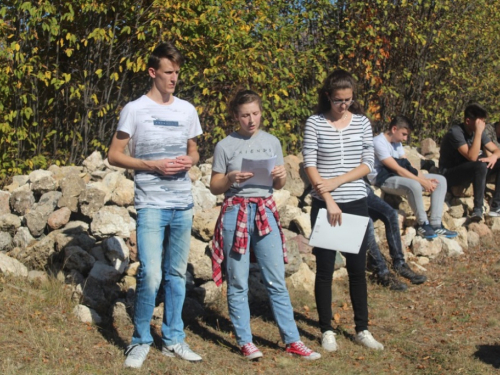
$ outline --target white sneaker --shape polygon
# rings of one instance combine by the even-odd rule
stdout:
[[[322,341],[321,341],[323,349],[330,352],[337,351],[338,347],[337,345],[335,336],[337,334],[330,330],[326,331],[322,334]]]
[[[173,345],[167,346],[163,346],[162,350],[162,354],[163,354],[169,357],[173,357],[177,356],[185,360],[192,362],[198,362],[202,360],[202,357],[197,354],[191,350],[188,344],[184,342]]]
[[[365,330],[356,334],[355,338],[355,342],[356,342],[361,345],[363,345],[371,349],[379,350],[383,350],[384,346],[373,338],[372,334],[367,330]]]
[[[150,349],[150,345],[146,344],[137,344],[135,345],[130,345],[125,352],[125,354],[127,357],[124,364],[124,367],[137,368],[141,367],[148,354]]]

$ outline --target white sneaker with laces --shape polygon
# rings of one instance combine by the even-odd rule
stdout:
[[[173,345],[167,346],[163,346],[162,350],[162,354],[163,354],[169,357],[173,357],[177,356],[185,360],[192,362],[198,362],[202,360],[202,357],[197,354],[191,350],[188,344],[184,342],[180,343]]]
[[[141,367],[148,354],[150,349],[150,345],[146,344],[137,344],[135,345],[130,345],[125,352],[125,354],[127,357],[124,364],[124,367],[137,368]]]
[[[372,334],[367,330],[363,330],[365,331],[358,332],[355,337],[355,342],[361,345],[363,345],[371,349],[379,350],[383,350],[384,346],[373,338]]]
[[[321,341],[323,349],[330,352],[337,351],[338,347],[337,345],[335,336],[337,334],[330,330],[326,331],[322,334],[322,341]]]

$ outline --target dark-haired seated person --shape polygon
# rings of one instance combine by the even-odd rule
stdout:
[[[385,231],[390,254],[392,261],[394,271],[399,275],[407,279],[413,284],[421,284],[428,280],[426,276],[415,273],[405,261],[399,227],[398,214],[387,202],[375,195],[371,187],[367,184],[366,186],[368,211],[370,218],[367,234],[368,254],[367,261],[369,266],[374,272],[374,279],[383,286],[396,291],[403,291],[407,290],[406,284],[398,280],[389,270],[385,259],[380,250],[375,238],[373,222],[378,220],[382,220],[385,226]]]
[[[486,181],[489,174],[496,173],[495,182],[496,186],[488,216],[500,216],[500,192],[499,188],[500,180],[500,163],[496,161],[500,156],[500,150],[485,133],[487,111],[480,104],[474,103],[466,107],[464,113],[464,123],[452,126],[442,140],[440,154],[440,171],[446,179],[449,187],[466,185],[472,182],[474,193],[474,207],[471,216],[471,221],[480,221],[483,217],[483,209]],[[483,154],[483,149],[489,152],[489,156]]]

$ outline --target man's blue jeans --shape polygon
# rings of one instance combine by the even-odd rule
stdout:
[[[155,299],[163,277],[165,297],[162,330],[162,340],[165,345],[172,345],[183,342],[185,337],[182,313],[186,290],[185,285],[193,215],[192,209],[182,210],[143,208],[137,211],[137,236],[138,256],[140,263],[137,276],[134,322],[134,331],[131,344],[151,344],[153,340],[150,331],[150,323],[155,305]]]
[[[380,219],[384,222],[386,235],[390,254],[393,261],[393,266],[397,266],[405,263],[401,239],[397,212],[386,202],[374,194],[373,190],[367,185],[367,190],[368,196],[367,198],[368,212],[371,219],[367,231],[368,251],[379,275],[383,275],[389,272],[385,261],[375,240],[373,221]]]
[[[249,247],[251,245],[259,266],[264,284],[267,290],[275,320],[279,328],[281,337],[286,345],[300,340],[299,333],[294,318],[294,314],[285,280],[285,271],[281,237],[276,221],[271,211],[266,207],[266,213],[272,230],[268,235],[260,236],[255,225],[256,203],[249,203],[247,207],[247,225],[249,237]],[[224,251],[228,289],[227,295],[229,314],[235,330],[238,345],[242,346],[252,341],[252,335],[250,325],[250,312],[248,300],[248,283],[250,263],[250,248],[243,255],[231,250],[234,240],[239,204],[228,208],[223,218],[223,229]]]

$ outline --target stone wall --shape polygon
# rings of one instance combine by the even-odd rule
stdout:
[[[50,275],[66,283],[78,305],[75,310],[82,320],[98,322],[103,316],[126,320],[132,312],[135,289],[135,275],[138,269],[136,242],[136,212],[133,205],[133,180],[126,170],[110,166],[96,151],[79,167],[62,167],[52,166],[47,170],[37,170],[26,176],[15,176],[10,184],[0,191],[0,270],[32,278],[46,278]],[[211,278],[210,243],[223,196],[213,196],[208,189],[211,173],[211,163],[205,163],[192,168],[189,174],[193,183],[194,215],[187,279],[187,298],[184,310],[186,320],[203,314],[205,308],[225,298],[225,286],[217,288]],[[459,232],[458,240],[438,239],[429,242],[417,236],[414,228],[415,220],[407,202],[399,197],[389,196],[384,198],[400,212],[402,237],[408,261],[425,271],[424,265],[439,255],[456,256],[470,249],[491,245],[494,240],[493,233],[500,231],[500,219],[488,219],[486,224],[467,224],[466,215],[472,204],[470,187],[454,191],[455,196],[449,195],[443,220],[446,226]],[[315,260],[307,241],[312,229],[309,217],[311,198],[307,193],[307,180],[301,166],[301,156],[288,155],[285,160],[288,177],[284,189],[274,193],[288,245],[289,263],[286,267],[287,284],[291,289],[313,295]],[[249,303],[259,305],[268,299],[261,280],[258,267],[251,265]],[[346,275],[343,259],[339,255],[334,278]],[[385,244],[383,223],[376,223],[376,234],[381,245]],[[423,157],[414,149],[407,149],[409,157],[416,166]],[[429,151],[423,150],[431,158],[436,158],[437,152],[429,140]],[[425,197],[425,204],[429,206],[431,198]]]

